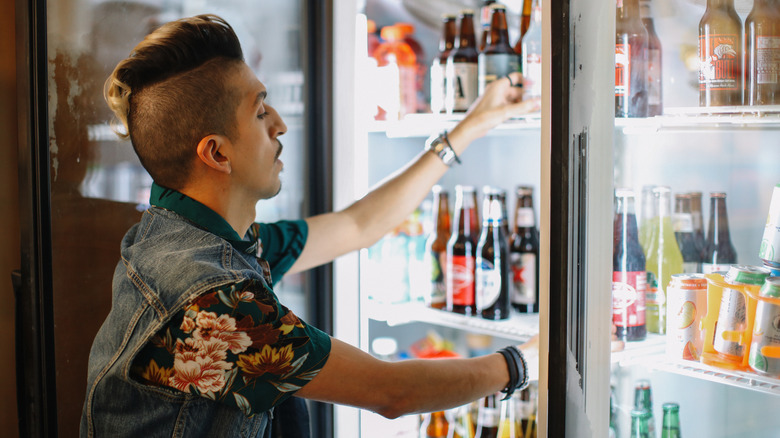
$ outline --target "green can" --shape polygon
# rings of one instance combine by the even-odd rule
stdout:
[[[777,353],[780,349],[780,305],[759,299],[756,308],[756,313],[748,363],[753,370],[760,374],[780,379],[780,358]],[[765,297],[780,298],[780,277],[769,277],[760,290],[759,295]]]

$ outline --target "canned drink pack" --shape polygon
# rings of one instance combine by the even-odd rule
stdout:
[[[757,303],[754,327],[748,363],[753,370],[760,374],[780,379],[780,303],[761,298],[770,298],[780,299],[780,277],[771,277],[766,280],[759,293],[759,299]]]
[[[721,300],[716,329],[714,334],[713,347],[717,352],[730,356],[744,357],[745,347],[740,341],[739,333],[744,333],[747,328],[747,309],[745,296],[740,288],[724,288]],[[724,278],[726,283],[737,286],[742,285],[754,285],[761,286],[769,275],[769,271],[761,267],[735,265],[730,267]]]
[[[676,274],[671,276],[671,280],[667,290],[667,317],[666,352],[668,357],[673,360],[685,360],[698,361],[703,347],[703,340],[700,321],[707,310],[707,281],[703,274]]]
[[[776,271],[780,269],[780,183],[778,183],[773,190],[773,194],[771,199],[765,228],[759,252],[759,256],[764,262],[766,266]]]

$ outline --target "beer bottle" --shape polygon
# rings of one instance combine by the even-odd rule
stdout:
[[[515,231],[511,237],[510,256],[512,275],[512,287],[511,302],[514,309],[522,313],[535,313],[539,311],[539,265],[538,261],[539,253],[539,241],[538,232],[535,225],[535,216],[533,204],[533,188],[528,186],[518,186],[516,190]]]
[[[651,413],[646,410],[633,409],[631,412],[631,438],[655,438],[655,436],[649,432],[648,423]]]
[[[456,199],[453,231],[447,243],[446,270],[445,276],[446,286],[446,309],[452,312],[470,315],[475,315],[475,266],[477,239],[478,235],[477,222],[476,194],[473,187],[458,185],[456,189]]]
[[[537,434],[536,425],[536,418],[538,394],[536,383],[531,382],[526,388],[520,391],[517,402],[519,406],[520,425],[524,438],[536,438]]]
[[[480,9],[480,25],[481,33],[479,45],[479,51],[482,52],[487,44],[487,40],[488,34],[490,30],[491,20],[491,6],[496,3],[496,0],[483,0],[482,5]]]
[[[653,116],[662,115],[663,111],[662,80],[662,46],[659,38],[655,30],[650,4],[651,0],[642,0],[640,6],[640,13],[643,23],[648,34],[647,57],[647,82],[648,116]]]
[[[394,64],[397,70],[399,89],[398,98],[394,101],[384,103],[388,108],[382,107],[377,119],[383,119],[388,116],[392,119],[401,118],[406,115],[417,111],[417,85],[416,81],[418,65],[417,58],[413,50],[404,40],[404,31],[396,26],[384,26],[381,31],[381,36],[384,41],[378,47],[374,55],[380,68]]]
[[[449,428],[448,438],[473,438],[475,433],[475,428],[471,413],[470,405],[469,404],[458,407],[455,411],[452,427]]]
[[[483,399],[478,410],[476,425],[475,438],[497,438],[500,413],[499,408],[500,396],[497,394],[492,394]]]
[[[490,26],[485,47],[478,56],[478,95],[483,94],[486,86],[495,80],[513,72],[519,71],[519,59],[509,42],[505,6],[499,3],[495,3],[490,6],[491,12]]]
[[[505,400],[499,400],[500,406],[499,424],[497,432],[497,438],[523,438],[524,436],[517,417],[516,398],[513,396]]]
[[[652,392],[649,380],[641,379],[636,382],[635,389],[635,394],[634,409],[647,412],[646,418],[645,420],[648,433],[650,437],[656,437],[655,432],[652,402]]]
[[[662,407],[663,409],[663,416],[661,434],[661,438],[681,438],[679,415],[679,405],[676,403],[664,403]]]
[[[437,411],[423,416],[423,421],[420,428],[420,434],[421,438],[448,438],[449,424],[444,411]]]
[[[509,293],[510,273],[508,239],[502,226],[503,214],[500,199],[501,191],[487,186],[483,191],[484,196],[483,205],[483,224],[476,252],[476,308],[483,318],[492,320],[509,319],[510,298]]]
[[[426,244],[427,269],[430,273],[430,293],[426,300],[426,304],[431,308],[444,309],[446,301],[446,283],[445,279],[446,267],[447,242],[451,234],[451,223],[448,192],[437,185],[432,188],[434,198],[433,221],[435,228],[428,238]]]
[[[693,226],[697,249],[700,254],[700,260],[703,260],[704,254],[706,247],[706,243],[704,231],[704,226],[702,208],[702,192],[690,192],[689,194],[691,198],[691,209],[693,221]]]
[[[754,0],[752,9],[745,21],[746,70],[745,103],[749,105],[774,105],[780,103],[780,10],[777,0]]]
[[[456,16],[449,14],[442,16],[443,27],[441,39],[440,39],[438,56],[435,56],[432,62],[430,73],[431,109],[432,113],[442,113],[445,109],[445,92],[446,88],[445,79],[445,70],[448,56],[453,49],[455,44],[456,28]]]
[[[542,17],[541,0],[533,0],[533,9],[530,26],[522,40],[522,67],[524,86],[524,99],[539,98],[542,94]]]
[[[645,265],[645,257],[638,240],[638,235],[634,205],[634,193],[626,189],[617,189],[616,194],[616,207],[613,225],[614,242],[613,247],[613,276],[612,291],[613,309],[612,313],[613,323],[616,327],[616,335],[618,339],[626,341],[635,341],[644,340],[646,336],[645,311],[646,276]]]
[[[699,24],[699,53],[700,73],[699,77],[700,91],[700,107],[738,105],[742,105],[742,25],[741,20],[734,7],[734,0],[707,0],[707,6]]]
[[[523,6],[522,11],[520,17],[520,35],[514,47],[516,53],[520,56],[522,56],[522,40],[529,28],[531,19],[532,11],[532,4],[533,0],[523,0]]]
[[[450,54],[447,60],[446,73],[446,88],[445,105],[447,113],[460,112],[465,112],[478,96],[478,54],[475,40],[473,10],[461,10],[459,17],[459,29],[454,50]]]
[[[691,196],[688,194],[675,194],[675,210],[673,220],[673,227],[678,246],[682,255],[683,261],[683,273],[696,273],[701,272],[700,266],[701,260],[701,253],[697,248],[693,225],[693,216],[691,212]]]
[[[654,188],[653,193],[658,213],[658,221],[646,253],[646,271],[654,273],[657,283],[657,289],[646,292],[646,328],[650,333],[666,334],[666,289],[671,279],[671,275],[681,273],[683,269],[683,259],[678,246],[672,225],[671,216],[671,190],[667,185]]]
[[[702,270],[705,274],[728,269],[729,265],[737,263],[737,256],[736,251],[731,241],[726,206],[726,193],[710,193],[710,215],[704,257],[702,261]]]
[[[616,17],[615,64],[615,117],[646,117],[648,110],[648,101],[646,79],[648,36],[646,29],[640,18],[639,5],[639,0],[617,0]]]

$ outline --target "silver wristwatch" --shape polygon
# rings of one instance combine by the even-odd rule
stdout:
[[[445,165],[450,166],[455,162],[460,163],[459,158],[451,146],[448,139],[446,130],[438,135],[434,135],[428,138],[425,143],[425,150],[434,152],[442,161]]]

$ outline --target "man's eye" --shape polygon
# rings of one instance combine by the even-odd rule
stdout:
[[[264,113],[257,115],[257,118],[261,120],[263,120],[266,115],[267,117],[268,113],[269,112],[264,112]]]

